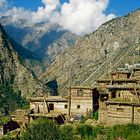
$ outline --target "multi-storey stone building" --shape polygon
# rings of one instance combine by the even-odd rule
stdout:
[[[132,71],[132,72],[127,71],[119,72],[115,72],[111,73],[110,79],[98,80],[97,81],[98,85],[98,89],[100,93],[99,108],[99,121],[100,123],[104,123],[108,125],[118,124],[135,123],[140,123],[140,69],[136,68],[135,67]]]

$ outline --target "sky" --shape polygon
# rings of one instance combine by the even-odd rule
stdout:
[[[56,23],[63,27],[65,29],[77,34],[78,35],[86,34],[90,33],[94,31],[102,24],[107,21],[117,17],[120,16],[126,15],[130,12],[140,8],[140,0],[0,0],[0,17],[5,16],[10,16],[10,23],[8,24],[16,24],[16,23],[20,24],[21,19],[28,20],[25,22],[26,26],[28,25],[33,25],[40,22],[53,23],[51,24]]]
[[[106,11],[107,13],[112,12],[114,12],[116,15],[121,16],[125,15],[134,10],[138,8],[140,8],[140,0],[110,0],[109,4]],[[12,2],[14,6],[20,7],[24,7],[28,9],[37,10],[38,6],[42,5],[41,0],[8,0],[9,2],[12,1],[11,4]],[[60,0],[61,3],[68,2],[68,0]]]

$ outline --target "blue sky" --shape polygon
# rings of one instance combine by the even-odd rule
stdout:
[[[108,12],[112,12],[119,16],[121,16],[125,15],[134,10],[140,8],[140,0],[110,0],[109,6],[108,6],[107,10]]]
[[[119,16],[125,15],[134,10],[140,8],[140,0],[110,0],[108,7],[106,10],[106,13],[110,13],[111,12]],[[22,7],[27,8],[25,9],[37,10],[38,6],[42,6],[41,0],[8,0],[8,2],[10,2],[13,6]],[[67,2],[69,0],[60,0],[61,3]]]

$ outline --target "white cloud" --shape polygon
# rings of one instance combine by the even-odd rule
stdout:
[[[32,22],[36,22],[49,20],[53,14],[56,10],[59,5],[60,5],[59,0],[42,0],[43,5],[44,3],[44,8],[43,6],[38,8],[38,10],[37,11],[32,13]]]
[[[6,6],[7,5],[7,1],[5,0],[0,0],[0,8],[2,8]]]
[[[79,35],[88,33],[92,32],[98,28],[101,24],[115,17],[115,15],[114,14],[110,14],[106,16],[104,13],[105,10],[108,5],[109,0],[70,0],[70,2],[68,3],[64,3],[61,8],[61,12],[58,17],[57,20],[58,23],[66,29],[67,29]],[[55,19],[52,20],[55,21]]]
[[[71,0],[61,5],[59,0],[42,0],[43,6],[38,7],[37,11],[30,11],[20,7],[20,8],[15,7],[11,9],[10,9],[4,14],[6,15],[10,15],[11,17],[11,21],[12,23],[16,22],[16,23],[20,22],[21,19],[25,19],[27,20],[26,25],[29,24],[33,24],[38,23],[44,21],[48,22],[57,23],[63,27],[65,29],[69,30],[74,33],[79,34],[77,35],[86,34],[92,32],[98,28],[101,24],[115,17],[115,15],[113,14],[105,15],[104,13],[108,5],[109,1],[110,0]],[[0,4],[6,2],[6,0],[0,0]]]
[[[21,7],[19,8],[13,7],[13,8],[8,10],[5,14],[5,16],[10,16],[10,18],[9,22],[12,23],[20,23],[21,21],[22,19],[22,21],[25,20],[30,19],[31,15],[30,17],[31,11],[25,10],[25,9]]]

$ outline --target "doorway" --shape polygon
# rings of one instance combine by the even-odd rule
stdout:
[[[54,104],[53,103],[49,103],[49,110],[54,110]]]
[[[92,95],[93,101],[93,110],[94,112],[98,110],[99,108],[99,91],[97,89],[96,87],[95,90],[94,88],[92,93],[94,94]]]

